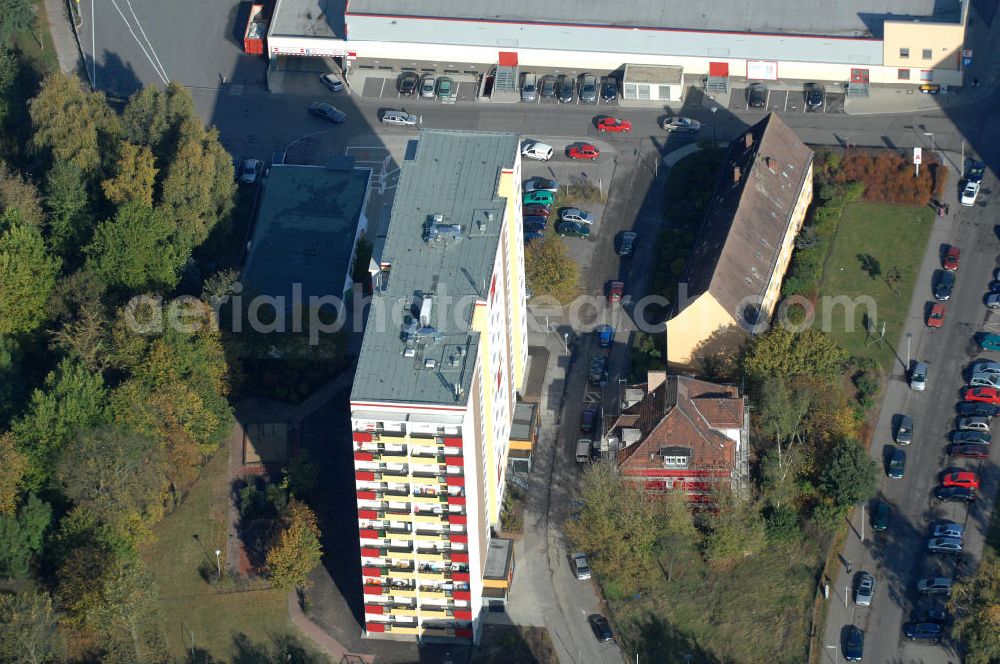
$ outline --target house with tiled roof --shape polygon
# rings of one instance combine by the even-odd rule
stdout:
[[[698,237],[690,255],[673,316],[667,323],[666,340],[668,362],[672,365],[690,366],[703,356],[729,352],[748,335],[766,329],[779,298],[781,284],[792,255],[795,237],[800,230],[813,195],[813,153],[779,117],[772,113],[737,137],[730,144]]]
[[[664,372],[649,372],[646,383],[626,387],[622,392],[621,413],[609,431],[609,442],[618,448],[617,459],[622,476],[638,482],[648,491],[659,492],[680,490],[696,501],[705,500],[716,486],[723,484],[739,491],[745,487],[748,475],[748,444],[749,418],[746,400],[735,386],[714,383],[681,375],[668,375]]]

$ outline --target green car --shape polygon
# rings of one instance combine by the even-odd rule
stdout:
[[[891,509],[888,503],[879,500],[876,504],[872,514],[872,526],[875,531],[883,531],[887,529],[890,517],[890,511]]]
[[[981,350],[1000,351],[1000,335],[992,334],[983,334],[977,339]]]
[[[590,228],[588,225],[575,222],[562,222],[556,226],[556,230],[559,235],[563,236],[578,237],[582,239],[589,237],[590,233]]]
[[[523,204],[539,204],[551,206],[555,199],[555,195],[553,192],[541,190],[525,193],[522,200]]]
[[[442,77],[437,80],[437,89],[436,93],[439,98],[445,98],[453,96],[455,92],[454,84],[451,78]]]

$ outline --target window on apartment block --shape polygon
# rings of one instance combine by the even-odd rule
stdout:
[[[926,49],[922,49],[922,57],[924,60],[928,60],[932,59],[933,55],[933,51],[934,50],[925,48]]]
[[[910,69],[898,69],[898,73],[897,76],[898,80],[910,80]]]
[[[909,58],[910,53],[909,52],[909,48],[900,48],[899,51],[899,57],[902,58]]]
[[[925,82],[929,82],[933,80],[933,70],[921,70],[920,75],[920,80]]]

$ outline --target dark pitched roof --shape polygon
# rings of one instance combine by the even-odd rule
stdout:
[[[685,280],[692,299],[707,291],[738,321],[748,313],[751,324],[756,320],[755,312],[774,271],[779,251],[789,226],[794,208],[814,154],[775,113],[771,113],[731,142],[698,239],[692,251]],[[747,301],[754,304],[746,311]]]
[[[619,461],[623,468],[662,467],[661,450],[665,448],[686,447],[691,450],[690,468],[709,468],[732,467],[735,461],[735,442],[718,430],[742,428],[744,421],[744,401],[735,386],[716,384],[684,376],[670,375],[662,384],[620,415],[613,428],[638,428],[641,433],[640,440],[619,451]],[[645,390],[646,384],[633,386]]]

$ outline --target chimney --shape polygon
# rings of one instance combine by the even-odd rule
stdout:
[[[740,183],[742,172],[740,166],[733,166],[733,183],[736,184]]]
[[[666,370],[656,370],[658,371],[649,370],[647,373],[647,389],[650,393],[666,381]]]
[[[745,135],[745,148],[748,149],[752,147],[753,143],[753,137],[752,133],[748,131]]]
[[[777,163],[775,159],[770,157],[765,157],[765,163],[768,169],[771,173],[776,174],[777,172]]]

